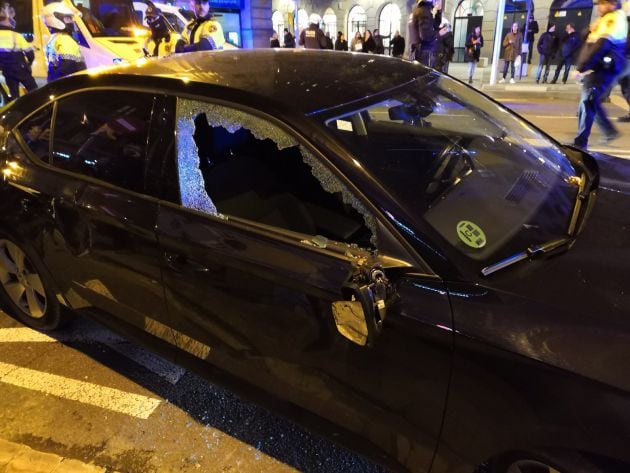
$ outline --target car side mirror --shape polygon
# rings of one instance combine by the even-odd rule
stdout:
[[[381,268],[375,268],[370,271],[369,280],[360,283],[352,280],[345,284],[341,290],[345,300],[332,302],[332,311],[337,329],[341,335],[360,346],[373,346],[381,333],[386,313],[386,299],[388,282]]]

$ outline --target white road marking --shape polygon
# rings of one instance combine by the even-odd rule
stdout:
[[[532,116],[535,118],[546,119],[569,119],[577,121],[577,117],[574,115],[555,115],[557,116],[549,115],[536,115]],[[527,114],[523,114],[524,117],[527,117]]]
[[[53,337],[26,327],[0,329],[0,343],[44,343],[67,342],[85,342],[90,343],[94,342],[103,343],[115,351],[148,369],[172,384],[176,384],[185,373],[185,369],[175,365],[136,346],[117,335],[107,330],[99,328],[93,325],[80,324],[80,326],[70,331],[60,332]]]
[[[23,388],[41,392],[62,398],[72,400],[143,419],[147,419],[161,403],[161,399],[156,399],[141,395],[129,393],[116,389],[64,377],[0,362],[0,382]]]

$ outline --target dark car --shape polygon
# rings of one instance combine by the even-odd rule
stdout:
[[[91,317],[249,395],[287,411],[389,467],[418,472],[630,472],[630,288],[627,281],[630,256],[629,165],[603,156],[601,166],[587,153],[557,143],[518,116],[464,84],[417,64],[390,58],[321,51],[227,51],[180,56],[84,73],[51,83],[10,105],[3,113],[0,200],[0,293],[16,318],[37,329],[53,329],[65,323],[70,311]]]

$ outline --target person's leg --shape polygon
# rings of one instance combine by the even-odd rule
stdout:
[[[28,92],[30,92],[37,89],[39,87],[38,86],[32,75],[28,75],[30,76],[25,76],[21,81],[21,82],[24,86]]]
[[[14,100],[18,98],[19,96],[19,81],[15,78],[14,77],[5,75],[5,79],[7,86],[9,90],[10,100]]]
[[[471,59],[468,64],[468,79],[469,83],[472,83],[473,76],[475,71],[475,61]]]
[[[539,58],[539,63],[536,72],[535,77],[536,83],[539,83],[543,65],[544,59],[545,57],[542,53]]]
[[[502,76],[504,80],[506,77],[509,64],[509,62],[508,60],[504,60],[504,65],[503,72]]]
[[[564,60],[565,66],[565,67],[564,73],[562,81],[564,85],[567,82],[572,64],[572,58],[568,58]]]
[[[511,63],[510,64],[511,78],[513,81],[515,74],[515,61],[513,60],[509,62]]]
[[[582,87],[582,92],[578,108],[578,133],[574,141],[575,146],[586,148],[595,116],[595,107],[594,98],[596,86],[596,82],[593,76],[596,75],[592,73],[585,76]]]
[[[527,59],[528,64],[531,64],[533,51],[533,46],[534,48],[533,42],[528,44],[528,48]]]
[[[566,62],[564,58],[562,58],[557,66],[555,70],[554,75],[551,82],[552,84],[556,83],[558,79],[562,68]]]
[[[606,111],[602,104],[602,98],[605,93],[610,93],[611,88],[616,82],[616,77],[607,77],[605,76],[600,79],[600,84],[594,88],[595,97],[595,115],[594,120],[600,128],[606,140],[614,139],[619,133],[612,123],[609,119]]]
[[[548,79],[549,72],[551,59],[551,56],[547,55],[545,58],[544,68],[543,83],[547,83]]]

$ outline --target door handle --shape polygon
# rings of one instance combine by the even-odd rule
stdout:
[[[184,271],[201,273],[205,273],[210,271],[210,269],[199,262],[189,258],[186,256],[178,253],[168,252],[164,252],[164,259],[167,266],[172,269],[180,272]]]

